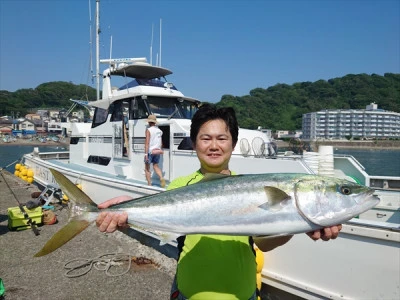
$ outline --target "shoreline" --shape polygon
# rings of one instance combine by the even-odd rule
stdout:
[[[376,141],[378,142],[372,141],[313,141],[309,142],[313,151],[318,151],[318,146],[333,146],[334,148],[345,149],[355,149],[386,150],[400,150],[400,141]],[[289,142],[282,141],[278,141],[274,141],[278,147],[278,152],[280,148],[289,148]]]
[[[310,143],[313,149],[318,149],[319,146],[333,146],[334,148],[347,149],[360,149],[383,150],[400,150],[400,141],[315,141]],[[56,142],[50,140],[44,143],[36,140],[32,141],[24,139],[18,139],[18,140],[6,143],[0,140],[0,146],[30,146],[34,147],[59,146],[69,148],[70,139],[66,138],[64,141]],[[287,148],[290,144],[287,142],[279,140],[275,142],[279,148]]]
[[[382,150],[400,150],[400,141],[376,140],[378,141],[319,141],[311,142],[311,144],[316,150],[320,146],[333,146],[334,148],[347,149],[359,149]]]
[[[41,147],[50,146],[58,146],[65,147],[69,148],[69,144],[70,140],[71,139],[67,138],[63,141],[56,142],[52,141],[48,141],[44,142],[45,143],[36,140],[34,141],[27,140],[23,139],[19,139],[15,141],[7,142],[7,143],[0,140],[0,146],[30,146],[34,147],[43,146]]]

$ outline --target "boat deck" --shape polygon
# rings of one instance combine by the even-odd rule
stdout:
[[[164,190],[157,186],[148,187],[145,180],[145,176],[143,174],[143,180],[138,180],[126,178],[125,176],[121,176],[112,174],[94,169],[83,166],[78,164],[72,163],[68,163],[68,166],[66,160],[50,159],[49,158],[48,162],[54,165],[59,168],[69,169],[77,173],[82,174],[90,174],[94,177],[100,178],[100,177],[108,179],[111,181],[118,181],[123,180],[123,184],[129,182],[138,185],[142,185],[147,187],[153,189],[158,192]]]

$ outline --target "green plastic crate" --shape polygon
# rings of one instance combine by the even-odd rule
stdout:
[[[28,223],[28,221],[24,216],[19,207],[11,207],[9,208],[8,209],[8,228],[11,230],[20,230],[27,229],[31,227]],[[42,218],[43,214],[42,207],[40,206],[36,208],[32,209],[29,209],[25,207],[27,206],[23,206],[23,207],[25,211],[32,220],[32,222],[36,222],[36,225],[41,225],[42,223]]]

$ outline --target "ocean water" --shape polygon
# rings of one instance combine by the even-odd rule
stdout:
[[[343,154],[350,155],[357,159],[365,168],[365,170],[369,175],[384,176],[400,176],[400,150],[388,149],[347,149],[334,149],[334,154]]]
[[[30,145],[0,145],[0,168],[4,168],[13,174],[15,170],[15,164],[19,162],[23,155],[28,153],[33,152],[34,146]],[[44,152],[63,151],[68,149],[62,146],[39,146],[39,152]]]
[[[400,150],[389,150],[383,149],[379,150],[373,149],[335,149],[334,154],[343,154],[350,155],[357,159],[365,168],[367,173],[371,175],[382,176],[400,176]],[[15,168],[16,160],[20,160],[23,155],[27,153],[32,152],[34,147],[30,145],[17,146],[3,145],[0,144],[0,168],[3,168],[10,164],[12,164],[5,169],[13,173]],[[65,150],[65,147],[59,146],[39,146],[39,152],[48,152]]]

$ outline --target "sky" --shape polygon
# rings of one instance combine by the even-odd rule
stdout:
[[[152,43],[152,61],[154,65],[161,56],[161,65],[174,73],[166,78],[186,95],[203,101],[218,102],[224,94],[242,96],[257,88],[267,88],[278,83],[292,84],[298,82],[323,80],[361,73],[371,74],[400,73],[400,0],[275,0],[161,0],[136,1],[132,0],[100,0],[100,58],[145,57],[150,61],[150,47]],[[91,55],[95,58],[95,40],[94,33],[95,0],[0,0],[0,90],[15,91],[19,89],[35,88],[42,83],[54,81],[64,81],[96,87],[91,75],[95,70],[95,62],[93,57],[93,68],[90,67]],[[160,19],[162,20],[161,51],[160,46]],[[101,65],[101,72],[107,65]]]

